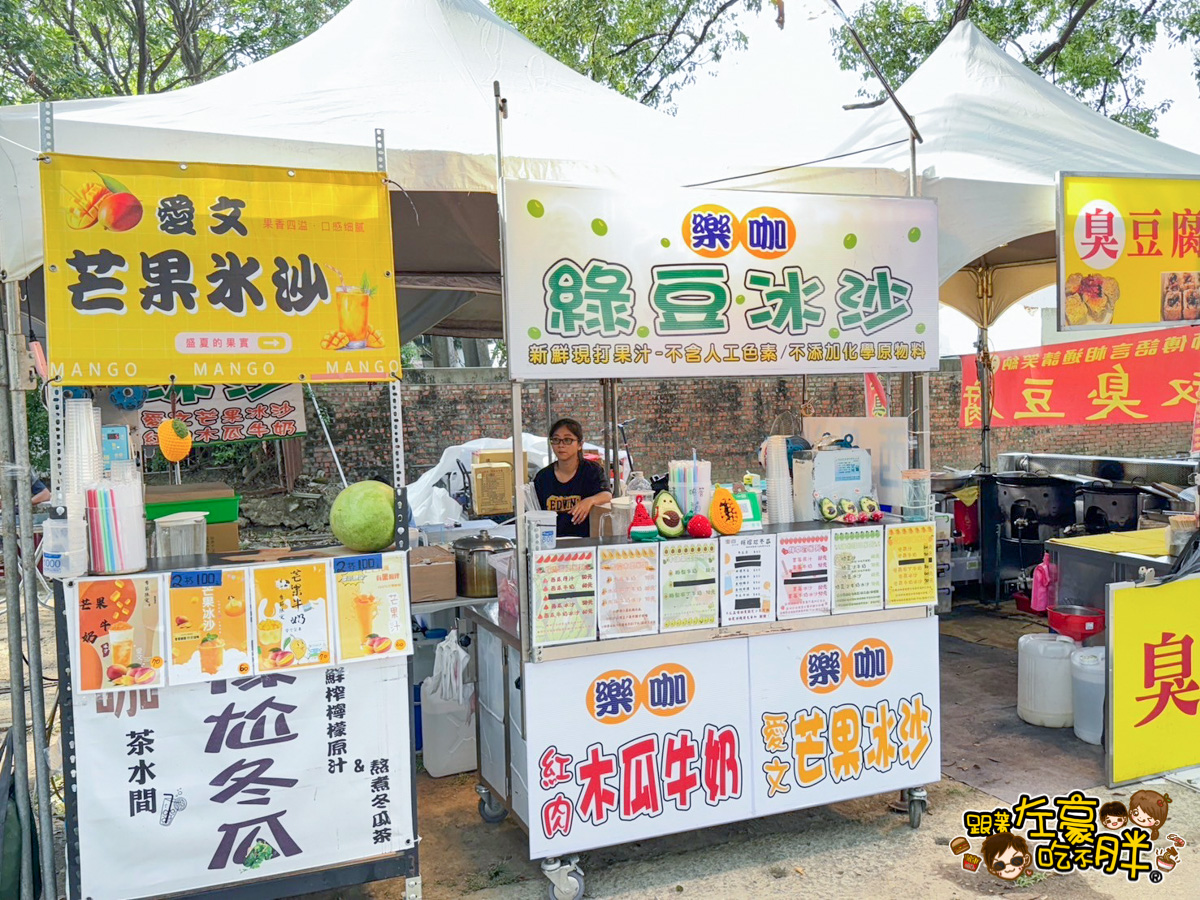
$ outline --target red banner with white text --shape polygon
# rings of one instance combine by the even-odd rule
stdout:
[[[1200,389],[1200,328],[1184,327],[1174,329],[992,354],[995,367],[992,392],[992,427],[1192,422]],[[959,427],[978,428],[981,424],[981,395],[975,355],[962,356],[962,391]]]

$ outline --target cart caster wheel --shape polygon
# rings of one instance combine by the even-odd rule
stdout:
[[[505,820],[508,814],[508,809],[501,805],[497,804],[493,805],[488,803],[485,799],[481,797],[478,802],[478,811],[481,818],[485,823],[492,824],[498,824]]]
[[[910,799],[908,807],[909,823],[912,829],[919,829],[925,809],[925,801],[920,799]]]
[[[552,883],[548,885],[548,894],[549,900],[581,900],[584,896],[584,882],[582,873],[576,871],[568,874],[567,877],[571,884],[573,892],[566,894],[560,892],[559,888]]]

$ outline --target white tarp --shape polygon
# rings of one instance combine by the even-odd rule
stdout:
[[[55,149],[59,152],[125,158],[273,165],[369,171],[375,169],[374,128],[384,128],[389,176],[409,191],[495,192],[496,130],[492,82],[498,81],[511,110],[503,129],[507,175],[577,183],[609,183],[660,167],[676,182],[684,177],[678,157],[658,150],[684,132],[669,117],[632,101],[555,61],[476,0],[356,0],[313,35],[268,58],[198,86],[163,94],[54,103]],[[0,267],[6,280],[25,277],[41,263],[42,243],[36,155],[40,144],[36,104],[0,108]]]
[[[1063,92],[991,43],[974,25],[963,21],[896,92],[924,138],[917,148],[918,193],[939,203],[939,273],[943,283],[963,266],[1016,239],[1055,230],[1055,177],[1060,170],[1114,173],[1193,174],[1200,172],[1200,156],[1127,129]],[[885,102],[827,156],[838,157],[838,168],[796,166],[721,183],[735,188],[874,194],[904,194],[908,190],[909,132],[893,105]]]

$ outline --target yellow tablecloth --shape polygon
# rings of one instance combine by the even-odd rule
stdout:
[[[1167,556],[1167,528],[1155,528],[1135,531],[1052,539],[1049,543],[1116,554],[1123,553],[1130,553],[1154,557]]]

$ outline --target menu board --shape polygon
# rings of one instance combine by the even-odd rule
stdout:
[[[885,532],[886,550],[886,607],[892,607],[935,604],[937,597],[936,565],[935,558],[935,522],[918,522],[888,525]]]
[[[317,666],[330,664],[333,643],[330,616],[328,561],[322,560],[315,562],[279,564],[252,569],[252,596],[255,621],[255,674],[284,668]]]
[[[535,645],[546,646],[594,640],[596,635],[596,548],[582,548],[569,551],[553,550],[535,552],[532,557],[533,624],[531,634]]]
[[[169,671],[171,684],[184,684],[218,680],[248,675],[252,672],[250,616],[246,612],[246,568],[174,571],[167,578],[167,628],[170,648]]]
[[[832,613],[882,609],[884,604],[884,530],[880,525],[871,527],[837,529],[832,531],[833,588],[832,593]]]
[[[660,602],[661,628],[662,632],[714,627],[718,625],[718,542],[716,538],[670,542],[661,547]]]
[[[776,539],[774,535],[754,534],[750,535],[722,536],[719,541],[720,553],[721,592],[720,599],[722,625],[733,625],[773,621],[775,617],[776,575]]]
[[[777,614],[779,619],[786,619],[830,614],[830,532],[826,530],[784,533],[778,536],[778,607]]]
[[[337,602],[336,629],[337,658],[340,663],[411,654],[412,650],[411,620],[406,552],[391,553],[338,557],[332,560],[335,598]]]
[[[599,547],[597,570],[597,600],[598,632],[601,639],[642,635],[658,633],[659,623],[659,550],[656,542]]]
[[[83,692],[123,690],[163,685],[165,681],[163,633],[160,600],[160,575],[147,576],[119,576],[77,580],[72,587],[68,585],[67,607],[72,632],[76,637],[77,654],[73,668],[75,690]]]

